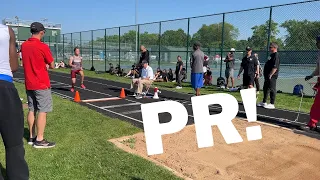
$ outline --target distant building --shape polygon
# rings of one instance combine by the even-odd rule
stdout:
[[[15,33],[18,46],[20,46],[22,42],[26,41],[31,35],[30,31],[30,27],[31,23],[36,22],[34,21],[19,20],[14,18],[12,19],[7,19],[9,18],[5,19],[2,22],[3,25],[6,25],[11,27]],[[37,21],[44,25],[46,29],[46,33],[44,38],[42,40],[48,43],[60,43],[61,40],[62,42],[61,35],[61,24],[57,24],[39,21]]]

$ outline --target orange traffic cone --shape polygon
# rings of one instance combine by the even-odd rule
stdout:
[[[123,87],[120,94],[120,98],[125,98],[126,97],[124,88]]]
[[[76,91],[74,99],[75,102],[80,102],[81,100],[80,99],[80,95],[78,91]]]

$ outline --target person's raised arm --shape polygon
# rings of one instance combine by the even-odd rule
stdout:
[[[11,27],[8,27],[10,37],[9,44],[9,59],[11,70],[12,72],[16,72],[18,69],[19,64],[17,51],[16,48],[16,41],[14,32]]]

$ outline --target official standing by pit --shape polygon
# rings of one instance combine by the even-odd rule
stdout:
[[[241,64],[240,71],[239,69],[238,79],[240,79],[240,74],[241,76],[242,71],[244,71],[243,78],[243,84],[244,88],[253,88],[254,82],[255,77],[258,76],[259,69],[258,62],[257,58],[253,55],[252,54],[252,49],[251,47],[247,47],[246,49],[247,53],[245,57],[243,57]]]
[[[320,74],[320,34],[316,39],[316,45],[318,49],[318,56],[315,70],[313,72],[311,75],[305,77],[306,82],[307,81],[316,76],[318,76],[316,85],[314,87],[317,91],[317,93],[313,104],[310,111],[310,120],[307,126],[302,126],[301,128],[305,130],[317,131],[320,132],[318,128],[317,130],[317,123],[319,122],[320,118],[320,77],[319,78]]]
[[[271,109],[275,109],[276,90],[276,85],[279,72],[280,64],[280,60],[278,51],[278,45],[275,43],[270,43],[270,47],[271,54],[268,61],[265,64],[263,72],[265,81],[264,82],[263,90],[264,94],[264,97],[262,102],[257,105],[259,106],[263,106],[264,108]],[[270,92],[270,104],[267,104],[267,99]]]

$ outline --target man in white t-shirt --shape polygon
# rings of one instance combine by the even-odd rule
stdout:
[[[143,68],[141,72],[141,77],[136,79],[133,79],[131,85],[131,90],[134,86],[135,87],[135,91],[136,99],[141,99],[142,97],[142,95],[143,85],[147,85],[145,86],[151,85],[154,79],[154,74],[152,69],[148,64],[148,62],[144,60],[141,64],[142,64]]]

